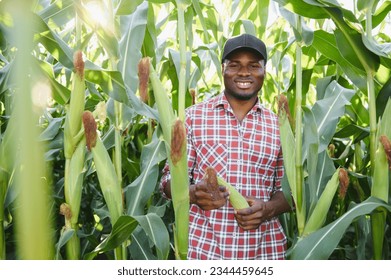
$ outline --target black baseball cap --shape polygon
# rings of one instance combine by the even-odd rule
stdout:
[[[236,36],[231,38],[227,40],[224,46],[222,58],[222,62],[233,52],[240,49],[245,48],[253,50],[261,55],[264,59],[266,65],[267,59],[267,53],[265,43],[256,37],[252,35],[248,34],[241,34],[243,35]]]

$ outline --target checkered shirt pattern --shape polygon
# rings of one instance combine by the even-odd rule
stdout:
[[[283,174],[283,161],[279,133],[278,118],[274,113],[260,104],[259,100],[240,124],[223,93],[217,96],[188,108],[186,112],[186,119],[189,179],[192,184],[201,180],[204,175],[204,170],[209,166],[214,167],[218,174],[235,187],[245,196],[252,196],[267,202],[274,193],[281,190],[281,181]],[[193,204],[190,209],[189,244],[188,259],[285,259],[286,245],[286,237],[277,216],[262,223],[258,229],[246,231],[239,227],[235,219],[233,206],[228,203],[217,210],[206,211]],[[161,191],[170,178],[168,163],[166,164],[161,181]]]

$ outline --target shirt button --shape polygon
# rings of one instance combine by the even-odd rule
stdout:
[[[231,235],[234,237],[236,237],[236,233],[235,232]]]

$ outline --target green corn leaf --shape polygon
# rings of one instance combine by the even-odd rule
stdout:
[[[326,94],[324,99],[317,101],[312,108],[313,115],[314,115],[317,127],[317,131],[319,136],[319,147],[318,154],[327,148],[334,134],[340,117],[344,114],[345,110],[345,106],[350,104],[350,100],[353,96],[355,92],[353,90],[347,89],[339,85],[336,81],[332,81],[326,90]]]
[[[110,213],[111,222],[114,224],[122,213],[122,195],[121,190],[115,170],[114,166],[106,149],[101,139],[97,136],[96,146],[91,149],[101,189]]]
[[[170,248],[169,235],[166,227],[164,223],[160,217],[153,213],[148,213],[147,215],[137,216],[133,216],[139,223],[151,241],[155,246],[157,253],[158,259],[162,260],[166,260],[168,256]]]
[[[279,118],[280,136],[281,142],[284,158],[284,162],[285,172],[289,183],[293,198],[296,203],[297,200],[296,184],[295,153],[295,139],[291,128],[289,122],[287,115],[284,113],[280,113]]]
[[[131,91],[136,92],[138,83],[137,65],[142,56],[140,50],[142,47],[144,37],[147,23],[148,3],[149,2],[145,1],[140,5],[139,5],[133,14],[121,17],[121,25],[124,30],[119,46],[119,50],[121,55],[121,58],[118,63],[118,68],[122,75],[125,84]]]
[[[75,231],[76,230],[67,228],[62,231],[61,232],[60,237],[58,241],[55,246],[56,250],[56,259],[59,260],[61,259],[60,249],[70,240],[75,233]]]
[[[134,216],[143,214],[147,202],[155,189],[155,182],[157,181],[159,173],[159,162],[163,161],[166,157],[164,141],[154,136],[152,142],[144,146],[141,156],[141,168],[142,172],[139,177],[126,187],[126,195],[128,208],[127,211],[128,215]]]
[[[157,258],[154,253],[153,250],[153,246],[152,246],[148,236],[146,235],[144,230],[140,227],[139,227],[132,233],[131,238],[131,243],[129,246],[130,250],[129,250],[131,255],[133,259],[138,260],[157,260]]]
[[[358,204],[352,203],[352,206],[345,214],[335,221],[303,238],[299,239],[297,243],[289,250],[288,255],[289,259],[302,260],[327,260],[337,246],[344,234],[346,230],[355,219],[361,216],[369,214],[378,207],[385,207],[387,211],[391,211],[391,206],[376,198],[371,197],[366,200]]]

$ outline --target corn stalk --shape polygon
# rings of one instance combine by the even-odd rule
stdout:
[[[299,235],[302,234],[304,229],[306,216],[305,209],[305,202],[303,189],[303,185],[304,179],[303,180],[302,147],[302,128],[303,130],[302,121],[302,68],[301,64],[302,52],[302,41],[296,41],[296,89],[295,112],[295,167],[296,173],[295,171],[296,202],[295,200]],[[301,25],[301,17],[297,15],[297,30],[301,33],[302,28]]]
[[[172,106],[167,93],[152,64],[148,58],[143,58],[140,63],[145,67],[149,67],[149,77],[155,98],[159,114],[159,123],[163,133],[163,137],[165,141],[165,145],[168,156],[168,162],[170,167],[171,181],[171,191],[175,217],[174,235],[175,251],[175,255],[176,259],[186,259],[188,246],[189,198],[189,186],[187,166],[186,137],[185,127],[182,121],[175,116]]]
[[[13,161],[12,154],[9,152],[12,148],[12,142],[15,136],[15,129],[14,118],[8,123],[8,127],[6,131],[2,136],[0,140],[0,260],[6,260],[6,251],[5,228],[4,229],[5,222],[5,200],[8,189],[11,180],[13,169]]]
[[[75,0],[75,5],[77,12],[80,16],[95,32],[104,50],[108,55],[108,65],[109,71],[118,71],[118,63],[119,59],[118,46],[118,40],[116,34],[116,28],[114,4],[112,0],[102,0],[96,1],[96,5],[100,8],[105,18],[103,23],[91,21],[90,17],[88,15],[88,6],[83,6],[83,3],[79,0]],[[122,193],[122,159],[121,155],[123,138],[122,137],[122,132],[124,128],[123,121],[123,103],[113,99],[114,107],[114,119],[113,123],[114,131],[114,145],[112,159],[113,159],[112,164],[113,164],[116,176],[116,183],[121,193]],[[126,250],[125,245],[122,249],[118,247],[116,248],[115,257],[117,259],[126,259]],[[121,209],[124,209],[124,200],[121,203]]]
[[[391,156],[385,149],[390,149],[390,141],[386,135],[378,135],[379,133],[377,129],[378,125],[376,122],[376,99],[374,83],[375,71],[371,65],[366,66],[365,59],[363,59],[362,64],[364,65],[367,75],[367,85],[369,105],[370,123],[370,149],[371,167],[372,183],[371,196],[379,198],[388,203],[389,183],[389,164],[387,157]],[[384,236],[387,212],[384,208],[378,207],[371,216],[371,221],[373,248],[373,258],[379,261],[382,257]],[[373,41],[372,30],[372,10],[376,0],[369,0],[366,4],[366,32],[365,34],[369,41]],[[385,118],[383,122],[389,122]],[[386,116],[387,109],[385,113]]]
[[[78,223],[83,182],[83,173],[85,153],[85,139],[80,139],[83,137],[82,124],[82,115],[84,110],[85,96],[84,65],[81,51],[76,51],[74,59],[74,67],[75,71],[73,74],[72,86],[69,109],[66,116],[64,131],[64,143],[65,165],[64,185],[65,203],[61,208],[61,212],[65,218],[65,225],[64,230],[74,230],[74,233],[66,245],[67,259],[80,259],[80,241],[77,234],[79,228]]]
[[[11,117],[13,128],[9,127],[6,129],[15,129],[15,137],[12,142],[13,146],[11,152],[14,156],[13,161],[15,165],[15,185],[18,195],[16,200],[15,229],[17,240],[17,258],[27,260],[42,259],[53,259],[54,246],[53,239],[52,220],[50,208],[52,204],[50,189],[48,185],[49,179],[44,160],[43,146],[37,141],[39,133],[37,124],[38,120],[37,108],[33,102],[33,97],[36,93],[34,87],[37,78],[32,70],[34,64],[32,56],[33,43],[33,24],[31,8],[31,1],[21,0],[12,2],[8,8],[13,20],[15,29],[13,34],[17,50],[15,61],[15,71],[12,78],[14,82],[18,86],[15,90],[15,106]]]
[[[121,155],[122,143],[123,140],[121,135],[124,128],[122,122],[123,116],[123,104],[114,99],[114,112],[115,118],[114,129],[115,141],[114,150],[113,163],[116,173],[118,183],[118,187],[122,198],[122,159]],[[108,30],[114,32],[115,28],[115,15],[113,7],[113,2],[110,0],[104,0],[105,6],[108,10],[107,14],[109,15],[108,24],[109,22]],[[123,244],[122,248],[118,247],[116,249],[116,259],[126,259],[127,257],[125,244]],[[110,58],[111,67],[113,71],[117,71],[118,59],[119,59],[117,55],[111,55]],[[124,207],[124,202],[125,201],[121,200],[121,214]],[[111,51],[106,48],[106,51]]]
[[[6,258],[6,253],[5,230],[4,226],[5,220],[5,215],[4,217],[5,206],[4,204],[7,191],[9,182],[9,171],[7,167],[7,165],[11,163],[6,161],[5,162],[6,156],[4,146],[5,141],[4,140],[0,142],[0,260],[5,260]]]
[[[79,229],[78,220],[80,210],[81,198],[83,183],[83,172],[85,156],[85,139],[83,138],[82,123],[81,119],[84,111],[85,95],[84,61],[80,50],[81,44],[81,33],[82,25],[77,12],[75,16],[76,28],[76,50],[74,54],[74,71],[72,74],[72,84],[70,100],[68,110],[65,121],[64,130],[64,149],[65,161],[64,190],[65,202],[60,207],[60,213],[64,216],[65,224],[63,231],[72,230],[73,234],[66,244],[66,253],[67,259],[74,260],[80,259],[80,240],[77,234]],[[75,3],[79,2],[75,0]]]
[[[377,138],[378,144],[379,142],[376,152],[372,180],[371,196],[378,198],[388,203],[389,195],[389,185],[390,183],[389,172],[391,164],[391,144],[390,140],[391,136],[390,124],[391,112],[391,101],[388,102],[382,118],[379,122],[379,126]],[[387,210],[381,207],[378,207],[371,216],[371,221],[373,244],[373,258],[378,260],[382,259],[385,228],[386,222]]]
[[[4,204],[5,196],[7,188],[8,181],[3,170],[0,170],[0,260],[5,260],[6,256],[6,251],[4,221]]]
[[[171,192],[175,218],[174,235],[175,255],[176,259],[186,259],[188,247],[189,202],[189,187],[187,163],[186,132],[184,124],[185,112],[186,76],[186,39],[184,15],[185,10],[192,1],[176,1],[178,12],[178,30],[180,57],[178,118],[175,115],[167,93],[154,68],[148,57],[141,60],[139,69],[149,67],[149,71],[140,71],[146,73],[148,72],[155,98],[159,114],[159,120],[163,133],[170,168],[171,180]]]

